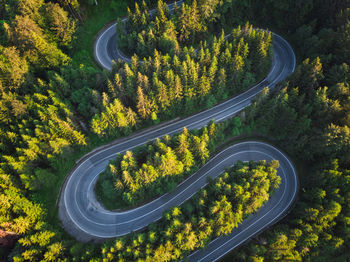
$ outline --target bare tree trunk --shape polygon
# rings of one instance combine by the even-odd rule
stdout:
[[[14,245],[17,239],[18,239],[18,235],[16,233],[7,231],[0,229],[0,246],[9,247],[7,248],[12,248]]]

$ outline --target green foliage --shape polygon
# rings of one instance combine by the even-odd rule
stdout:
[[[311,172],[308,180],[312,183],[306,184],[300,199],[291,215],[289,222],[284,224],[278,225],[273,231],[264,233],[260,238],[263,248],[259,248],[257,244],[253,243],[234,253],[234,258],[242,262],[247,255],[263,257],[270,261],[277,261],[291,259],[297,261],[302,261],[302,258],[310,258],[317,257],[316,261],[322,261],[322,257],[337,256],[338,253],[345,254],[348,247],[349,233],[347,229],[349,218],[349,206],[347,202],[349,186],[349,170],[343,170],[339,167],[337,159],[329,167],[322,171]]]
[[[16,17],[10,26],[6,26],[5,28],[9,37],[10,43],[17,46],[23,55],[34,67],[38,68],[47,68],[56,67],[67,64],[69,62],[70,58],[65,54],[53,43],[48,40],[42,28],[34,21],[28,16],[16,16]]]
[[[102,111],[101,115],[96,115],[92,120],[92,128],[93,132],[101,136],[107,134],[111,136],[117,136],[121,134],[125,135],[130,133],[131,128],[136,125],[137,120],[136,115],[131,108],[125,108],[119,100],[115,99],[113,103],[108,104],[103,102],[104,107],[104,111]],[[104,92],[103,95],[107,95]]]
[[[8,259],[16,261],[41,260],[97,261],[101,259],[100,245],[80,245],[68,237],[58,225],[53,207],[60,183],[86,142],[90,147],[93,139],[103,141],[102,136],[114,137],[128,134],[137,128],[181,115],[192,113],[240,92],[265,75],[270,63],[271,36],[244,26],[233,31],[233,36],[225,41],[217,33],[247,21],[277,32],[287,32],[299,61],[304,61],[276,95],[265,92],[241,119],[235,118],[225,129],[225,135],[217,131],[217,139],[222,141],[230,135],[235,136],[244,131],[265,134],[306,167],[301,173],[301,190],[299,200],[290,215],[277,226],[256,238],[249,244],[235,251],[230,261],[278,261],[285,260],[326,261],[348,259],[349,241],[349,89],[349,1],[339,0],[291,1],[231,0],[186,1],[186,6],[176,8],[173,16],[160,1],[155,16],[149,17],[146,4],[141,2],[129,16],[136,16],[125,25],[129,36],[119,33],[119,45],[124,52],[150,58],[143,64],[138,64],[136,56],[130,65],[118,62],[112,75],[107,79],[95,69],[90,49],[95,35],[105,24],[126,12],[126,1],[78,1],[4,0],[0,6],[0,153],[0,233],[19,239]],[[202,191],[203,201],[197,205],[188,203],[166,215],[171,219],[160,228],[152,224],[146,233],[116,240],[111,247],[102,249],[103,258],[107,260],[123,258],[127,260],[148,259],[178,259],[182,254],[206,245],[215,232],[226,233],[239,222],[246,212],[253,212],[266,197],[266,184],[261,183],[264,195],[255,195],[250,203],[244,196],[233,198],[244,202],[243,211],[230,203],[228,184],[216,181],[216,192],[225,189],[224,195],[207,196],[208,192]],[[183,172],[190,172],[195,163],[205,162],[208,156],[204,149],[202,140],[197,140],[196,147],[182,139],[182,147],[161,142],[172,149],[163,160],[174,160],[183,162]],[[176,183],[170,181],[159,192],[175,189]],[[216,145],[210,138],[205,147],[212,153]],[[104,185],[106,191],[116,192],[113,181]],[[81,131],[101,133],[86,139]],[[148,6],[157,6],[157,1],[147,0]],[[149,166],[145,170],[152,174],[157,171]],[[124,199],[133,200],[133,194],[127,194]],[[194,214],[204,218],[189,219]],[[96,131],[89,128],[95,122]]]
[[[244,217],[250,214],[263,205],[268,199],[272,191],[278,187],[280,180],[275,169],[265,162],[256,162],[244,163],[240,162],[232,168],[231,168],[211,182],[208,186],[196,193],[196,195],[179,207],[175,207],[163,214],[163,218],[159,221],[151,225],[143,232],[126,236],[110,243],[106,243],[102,249],[103,259],[133,260],[141,259],[147,261],[174,261],[182,259],[190,252],[196,249],[205,247],[211,240],[217,236],[227,235],[240,223]],[[157,238],[159,240],[155,242],[155,236],[162,236]],[[259,184],[263,184],[263,188],[260,188]],[[236,189],[240,186],[240,190]]]
[[[18,51],[15,47],[9,47],[5,48],[0,45],[0,76],[1,82],[0,86],[2,87],[1,90],[6,89],[4,88],[13,89],[18,88],[25,80],[26,74],[28,74],[29,68],[27,62],[19,56]]]
[[[233,252],[228,259],[238,261],[256,260],[262,258],[267,261],[279,261],[283,260],[302,261],[328,261],[339,257],[339,261],[348,259],[349,240],[348,223],[349,207],[348,203],[349,179],[349,101],[346,97],[349,93],[349,69],[347,57],[347,24],[349,20],[349,14],[345,9],[341,11],[345,2],[335,1],[315,1],[311,17],[305,16],[301,21],[297,20],[289,25],[287,16],[279,22],[291,30],[294,28],[293,39],[299,55],[304,61],[297,67],[295,72],[275,95],[265,96],[248,109],[245,122],[250,124],[256,132],[265,134],[275,139],[278,144],[290,154],[300,161],[304,167],[300,173],[301,181],[301,188],[299,200],[289,216],[288,220],[283,221],[273,230],[260,235],[254,242]],[[306,22],[312,17],[313,21]]]
[[[48,194],[48,189],[57,187],[57,175],[51,165],[51,161],[57,156],[72,149],[78,145],[86,145],[86,138],[79,130],[77,122],[65,97],[71,91],[63,90],[65,80],[59,77],[57,72],[51,72],[47,76],[45,70],[50,70],[69,63],[70,59],[62,48],[68,49],[75,30],[75,22],[59,5],[37,0],[11,1],[4,0],[0,7],[2,15],[1,29],[3,46],[0,46],[0,145],[1,173],[0,184],[1,211],[0,216],[0,231],[3,237],[11,236],[18,240],[16,247],[11,251],[9,258],[14,261],[38,261],[42,260],[51,261],[57,261],[65,258],[65,248],[60,235],[55,232],[47,222],[47,211],[44,206],[43,196],[35,199],[34,195],[40,190]]]
[[[70,44],[73,38],[73,35],[75,31],[75,22],[72,18],[68,17],[68,13],[61,8],[58,4],[54,4],[49,2],[45,5],[45,9],[43,12],[45,29],[48,33],[48,37],[51,42],[57,43],[61,46],[69,47]]]
[[[270,64],[271,35],[263,31],[257,31],[248,24],[243,28],[239,27],[234,29],[231,37],[225,39],[223,31],[219,39],[214,38],[209,45],[201,43],[198,53],[185,47],[176,54],[169,54],[163,55],[155,49],[154,54],[142,63],[139,63],[137,54],[133,56],[131,64],[119,61],[115,66],[112,74],[107,81],[108,91],[102,112],[95,115],[92,125],[94,133],[101,135],[117,136],[126,129],[131,130],[137,123],[142,124],[155,122],[159,120],[172,118],[178,115],[187,115],[194,112],[200,108],[210,108],[219,101],[247,89],[259,78],[267,72]],[[123,121],[122,125],[118,125],[117,112],[124,116],[127,109],[129,113],[131,122]],[[258,67],[251,71],[250,63],[257,63]],[[118,110],[112,109],[116,107],[114,98],[118,98]],[[114,116],[107,117],[109,110]]]
[[[95,190],[100,199],[108,209],[112,209],[128,207],[139,204],[176,188],[177,184],[182,181],[188,176],[194,173],[198,168],[209,160],[209,153],[214,151],[217,145],[222,143],[223,137],[218,134],[226,133],[227,124],[220,124],[216,127],[214,123],[211,123],[208,128],[204,128],[199,131],[190,132],[185,128],[182,133],[171,137],[167,136],[139,147],[131,151],[118,155],[116,159],[111,161],[104,172],[99,177]]]
[[[349,156],[349,142],[348,137],[349,129],[347,119],[347,107],[348,100],[337,100],[337,97],[341,98],[343,93],[346,92],[344,88],[337,89],[335,85],[332,89],[320,86],[324,77],[321,60],[318,58],[311,62],[308,58],[297,68],[295,73],[280,91],[275,96],[255,104],[248,110],[248,118],[254,121],[257,129],[258,130],[269,135],[278,141],[287,150],[293,154],[304,157],[310,160],[325,158],[333,158],[341,156],[345,159]],[[311,134],[318,134],[316,137]]]

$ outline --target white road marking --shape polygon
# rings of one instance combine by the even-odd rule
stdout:
[[[296,174],[293,166],[289,160],[282,152],[275,148],[265,143],[257,142],[245,142],[237,144],[236,144],[226,149],[216,156],[213,160],[225,151],[241,145],[244,144],[258,144],[269,147],[273,150],[274,150],[284,157],[288,162],[293,171],[295,182],[296,180]],[[218,165],[227,160],[235,155],[250,152],[254,152],[262,154],[267,156],[271,159],[275,159],[274,157],[266,153],[254,150],[248,151],[250,150],[246,150],[246,151],[236,153],[228,157],[221,161]],[[137,220],[138,218],[130,220],[129,221],[116,224],[104,224],[93,221],[83,215],[87,220],[93,222],[91,223],[103,226],[105,225],[108,226],[116,226],[126,224],[133,221]],[[114,235],[102,235],[94,234],[95,236],[104,238],[121,236],[131,232],[131,229],[129,232],[120,234],[118,235],[112,234]],[[285,190],[282,197],[279,201],[267,214],[273,211],[273,209],[277,207],[278,205],[282,200],[285,193]],[[206,174],[216,167],[217,166],[215,166],[205,173],[194,182],[195,183],[202,178]],[[197,193],[197,192],[198,191],[194,192],[187,198],[178,205],[180,205],[184,202],[191,198],[193,195]],[[144,215],[139,218],[141,218],[151,213],[165,205],[164,203],[163,205]],[[186,188],[177,195],[177,196],[183,193],[188,189],[189,189],[191,185],[190,186]],[[293,198],[290,202],[294,201],[294,197],[297,188],[296,187],[293,194]],[[287,182],[283,169],[281,169],[283,175],[284,175],[285,180],[286,184]],[[89,232],[79,227],[80,229],[89,234],[91,234],[91,232]],[[289,204],[288,206],[279,214],[283,214],[285,209],[289,207]],[[161,214],[157,219],[157,220],[161,218]],[[113,214],[118,215],[117,211]],[[122,212],[118,214],[121,214],[125,212]],[[171,200],[166,203],[173,201]],[[141,228],[142,228],[146,226],[142,226]],[[287,188],[286,185],[285,188]],[[256,223],[255,221],[254,224]]]
[[[246,153],[250,152],[251,153],[257,153],[264,154],[264,153],[259,151],[253,150],[248,150],[244,151],[241,151],[231,155],[227,157],[226,158],[204,173],[198,178],[190,185],[189,185],[177,194],[175,197],[176,198],[186,192],[189,188],[195,184],[201,179],[208,175],[213,169],[217,168],[217,166],[231,158],[237,155]],[[126,224],[130,222],[138,220],[160,209],[164,206],[173,201],[174,201],[174,198],[158,206],[154,209],[149,212],[145,213],[141,216],[139,216],[136,218],[129,220],[128,221],[115,224],[103,224],[93,221],[88,218],[82,213],[81,213],[86,219],[87,220],[94,224],[100,225],[104,225],[113,226]],[[115,216],[119,215],[123,215],[129,213],[134,212],[140,209],[145,208],[151,204],[153,202],[158,201],[170,193],[167,193],[145,205],[129,210],[118,212],[113,212],[107,213]],[[198,171],[197,172],[186,179],[187,180],[191,178],[196,175]],[[226,151],[233,148],[232,147],[228,147],[225,151]],[[185,200],[185,201],[192,197],[197,191],[195,193]],[[98,174],[93,178],[96,179],[99,174]],[[207,183],[206,182],[203,186],[203,187],[207,185]],[[179,185],[176,187],[178,188],[181,186]],[[209,164],[209,162],[205,165],[205,166]],[[221,174],[217,174],[217,176],[219,175]],[[219,156],[218,154],[217,157]],[[90,185],[91,187],[91,182]]]
[[[278,202],[269,212],[264,214],[263,216],[256,220],[251,224],[229,240],[219,247],[209,253],[201,259],[197,261],[199,262],[203,260],[214,252],[230,242],[254,225],[268,214],[274,209],[275,209],[282,200],[284,195],[286,191],[284,191],[282,196]],[[225,255],[233,249],[238,246],[244,242],[252,236],[256,234],[256,232],[254,232],[251,234],[242,241],[234,246],[233,246],[228,250],[225,252],[220,254],[212,260],[210,261],[216,261]],[[282,156],[286,159],[292,169],[294,177],[295,183],[297,186],[297,176],[294,167],[290,161],[283,153],[278,150],[276,150],[280,152]],[[279,214],[283,214],[290,206],[293,201],[297,191],[297,187],[295,187],[293,192],[293,196],[290,200],[288,204]],[[274,218],[268,223],[265,225],[272,225],[275,220],[280,218],[280,216],[278,216]],[[284,176],[286,180],[286,177],[284,173],[284,171],[282,171],[284,175]],[[286,181],[286,186],[287,184],[287,179]]]

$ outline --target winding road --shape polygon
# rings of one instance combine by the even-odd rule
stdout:
[[[231,166],[238,160],[246,161],[253,160],[278,160],[280,164],[278,172],[282,179],[281,184],[267,203],[256,213],[250,216],[227,236],[216,238],[203,250],[196,251],[188,257],[189,261],[216,261],[230,251],[273,224],[284,216],[296,197],[298,186],[297,174],[293,165],[284,153],[269,144],[255,141],[244,142],[233,145],[222,151],[214,157],[197,172],[179,185],[174,192],[168,193],[149,203],[137,208],[121,212],[114,212],[104,209],[95,198],[94,187],[98,176],[105,168],[110,160],[118,154],[134,148],[162,136],[179,132],[185,127],[189,129],[197,129],[207,124],[210,120],[221,121],[231,117],[249,105],[254,97],[267,86],[272,88],[287,77],[294,71],[296,63],[294,52],[289,44],[277,34],[273,34],[273,44],[274,54],[271,69],[265,79],[245,92],[210,109],[197,114],[166,125],[155,127],[127,138],[117,140],[112,144],[89,153],[78,162],[62,186],[59,202],[59,216],[65,229],[78,240],[86,242],[95,241],[121,236],[140,229],[161,218],[163,212],[174,206],[178,206],[195,194],[198,190],[206,185],[207,177],[215,177],[223,172],[226,167]],[[116,48],[116,24],[114,23],[104,30],[95,41],[94,51],[96,60],[104,69],[111,70],[113,60],[119,58],[126,59]]]

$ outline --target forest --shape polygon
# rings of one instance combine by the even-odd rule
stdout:
[[[214,236],[214,228],[224,234],[237,225],[228,223],[229,228],[221,227],[218,214],[222,211],[230,220],[233,213],[238,221],[253,210],[245,210],[250,205],[232,205],[228,200],[243,201],[241,197],[220,192],[217,197],[208,200],[207,195],[218,190],[213,183],[187,203],[164,214],[161,228],[150,225],[145,232],[102,244],[80,244],[64,231],[58,220],[56,202],[60,186],[76,161],[85,153],[116,138],[186,112],[193,113],[243,91],[261,78],[268,71],[272,40],[269,34],[258,33],[254,28],[267,28],[287,38],[296,52],[298,66],[294,74],[276,89],[265,93],[239,116],[244,135],[261,138],[278,146],[288,153],[297,166],[301,184],[298,199],[292,211],[276,225],[227,255],[225,261],[347,261],[350,256],[350,154],[350,90],[350,15],[350,0],[271,1],[265,0],[211,0],[185,1],[186,5],[176,11],[174,17],[166,11],[155,16],[165,20],[167,27],[157,29],[157,21],[146,16],[144,6],[152,7],[163,6],[163,2],[152,1],[90,0],[51,1],[33,0],[4,0],[0,8],[0,259],[14,261],[106,261],[113,259],[135,260],[130,251],[134,243],[138,249],[140,258],[146,259],[147,251],[146,240],[152,242],[152,254],[170,255],[166,251],[172,250],[176,259],[203,245]],[[123,30],[132,30],[132,23],[142,23],[129,39],[120,39],[134,44],[129,52],[136,52],[132,64],[117,62],[111,74],[95,66],[91,53],[93,38],[108,20],[95,23],[96,16],[112,20],[127,15],[136,17]],[[252,170],[257,170],[274,181],[275,175],[266,163],[239,164],[227,173],[238,172],[249,180]],[[216,182],[223,185],[236,177],[223,174]],[[158,239],[159,231],[168,232],[167,224],[181,224]],[[203,209],[198,202],[200,198],[211,203],[212,209]],[[177,235],[193,241],[180,241],[174,246]],[[224,39],[223,31],[233,33],[230,38]],[[238,74],[233,73],[232,65],[239,66]],[[186,71],[198,77],[186,79]],[[196,21],[199,23],[183,23],[184,29],[179,21]],[[176,87],[180,95],[178,100],[174,99]],[[263,52],[257,52],[258,45],[264,45]],[[242,29],[246,28],[249,33],[242,36]],[[191,213],[200,216],[191,220]],[[146,58],[141,64],[138,57]],[[260,190],[272,190],[258,186]],[[94,23],[102,27],[93,28]],[[256,67],[257,62],[265,66]],[[186,107],[183,112],[176,110]],[[244,181],[234,181],[238,185]]]
[[[229,23],[224,27],[218,25],[216,20],[220,11],[216,8],[219,2],[195,1],[191,3],[183,3],[180,8],[175,1],[174,10],[169,10],[167,4],[162,1],[157,1],[156,11],[155,15],[150,15],[148,11],[149,10],[146,2],[142,1],[141,7],[136,1],[133,13],[128,7],[128,19],[125,23],[118,23],[117,27],[118,37],[118,47],[123,52],[131,56],[135,53],[141,58],[152,56],[155,49],[162,54],[179,55],[183,46],[191,46],[198,47],[201,41],[209,41],[214,38],[220,36],[220,33],[229,28]],[[250,33],[249,39],[248,43],[259,41],[250,49],[255,52],[259,51],[262,56],[267,53],[269,41],[263,41],[263,36],[254,36]],[[232,36],[236,38],[237,33]],[[255,45],[259,45],[257,50]],[[218,46],[215,50],[220,49]],[[257,39],[251,39],[256,37]],[[242,53],[236,53],[241,55]]]
[[[198,136],[191,133],[185,128],[181,134],[177,137],[173,136],[166,136],[153,142],[148,143],[124,154],[119,154],[115,160],[110,161],[105,171],[99,175],[98,181],[95,189],[98,196],[101,195],[101,199],[105,206],[115,205],[109,209],[114,209],[133,206],[160,195],[175,188],[177,184],[187,176],[193,174],[198,167],[209,159],[209,154],[208,143],[213,141],[215,137],[215,126],[213,122],[213,127],[210,131],[206,130],[202,130]]]
[[[161,138],[143,145],[119,155],[114,160],[110,161],[105,171],[100,174],[95,189],[96,194],[105,207],[112,210],[116,209],[131,208],[175,189],[177,185],[189,176],[195,173],[198,169],[212,158],[219,147],[224,145],[233,136],[238,136],[244,132],[240,118],[236,117],[234,120],[226,121],[216,124],[212,122],[202,129],[189,131],[186,127],[181,133],[171,136],[167,135]]]
[[[103,109],[101,113],[95,114],[91,122],[92,130],[100,136],[112,136],[128,134],[138,126],[157,123],[161,120],[172,119],[179,115],[183,116],[188,115],[202,109],[209,108],[231,96],[236,95],[244,91],[266,75],[270,66],[272,53],[271,34],[264,31],[259,31],[246,24],[243,28],[239,27],[234,29],[229,37],[226,39],[223,31],[219,38],[214,38],[208,46],[205,42],[201,45],[196,53],[192,47],[186,46],[173,55],[168,53],[163,56],[156,48],[153,55],[140,62],[138,56],[134,55],[130,64],[120,61],[116,63],[110,76],[107,81],[108,90],[102,93],[102,99]]]
[[[182,259],[192,251],[196,249],[205,247],[213,238],[230,233],[242,220],[258,210],[279,185],[281,178],[277,175],[278,161],[267,163],[262,161],[248,163],[238,162],[232,167],[212,181],[203,189],[198,192],[189,200],[179,207],[175,207],[164,213],[162,219],[150,225],[145,231],[107,242],[102,248],[102,254],[105,261],[121,260],[132,261],[174,261]]]

